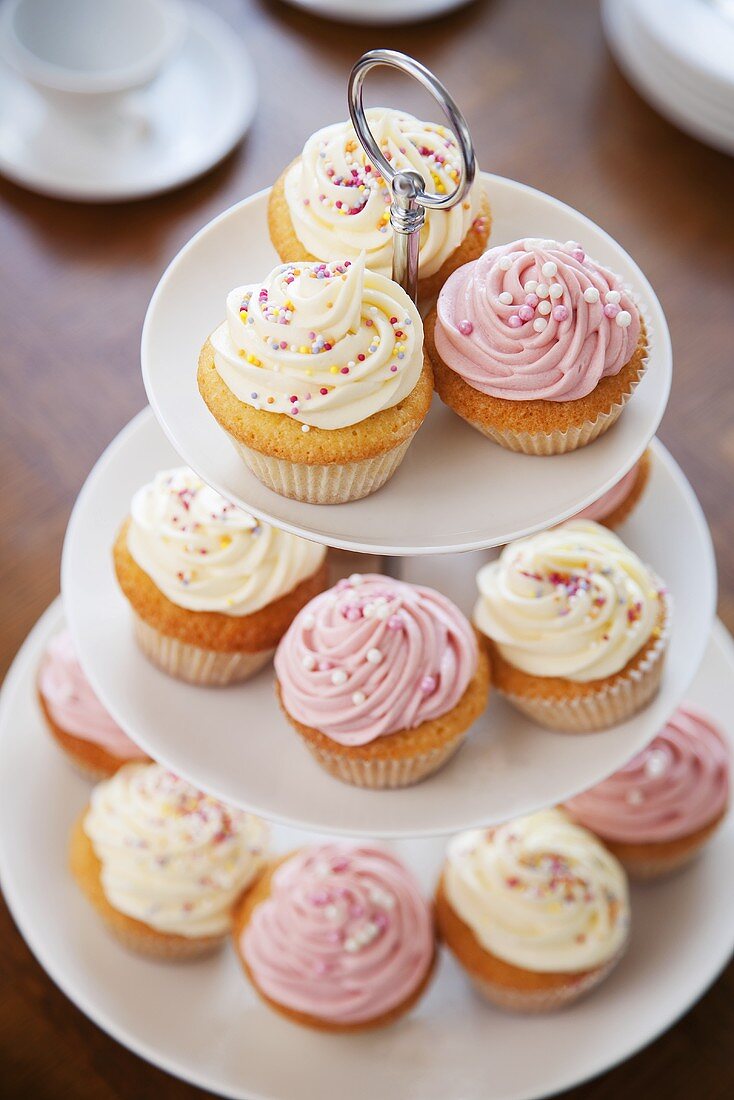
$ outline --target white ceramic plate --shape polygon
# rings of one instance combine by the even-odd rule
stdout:
[[[255,999],[229,947],[218,957],[187,965],[156,963],[131,956],[110,939],[66,873],[66,846],[69,827],[88,799],[89,787],[65,764],[43,728],[34,693],[34,677],[45,641],[62,625],[58,602],[45,614],[24,645],[6,681],[0,704],[0,873],[4,893],[23,936],[51,977],[82,1011],[117,1040],[151,1062],[207,1090],[241,1100],[443,1100],[529,1100],[567,1089],[631,1056],[667,1028],[697,1000],[727,962],[734,939],[734,880],[730,872],[734,855],[734,814],[696,865],[675,878],[632,891],[633,935],[629,953],[608,981],[586,1001],[559,1014],[537,1019],[503,1014],[475,998],[451,957],[443,956],[433,986],[414,1012],[390,1030],[355,1036],[331,1036],[299,1028],[273,1014]],[[719,623],[690,696],[731,728],[734,705],[734,646]],[[443,841],[400,841],[396,850],[418,873],[427,893],[432,888],[444,849]],[[311,838],[277,827],[273,837],[276,848],[286,850]],[[696,1057],[706,1058],[705,1039]]]
[[[354,24],[383,26],[419,22],[438,17],[469,3],[469,0],[285,0],[291,5],[312,14],[326,18]]]
[[[219,796],[276,820],[297,826],[342,833],[391,836],[435,835],[524,813],[571,795],[611,772],[651,738],[677,704],[700,663],[710,631],[715,601],[715,568],[708,529],[692,490],[664,448],[656,442],[653,474],[643,503],[627,525],[623,535],[668,584],[676,602],[675,623],[662,692],[642,714],[611,731],[578,738],[543,731],[495,696],[453,762],[422,784],[402,791],[361,791],[332,778],[318,766],[282,716],[274,697],[272,667],[245,685],[222,690],[198,688],[173,680],[150,665],[133,644],[129,608],[114,578],[110,549],[134,491],[160,470],[179,462],[149,410],[132,421],[96,465],[78,499],[68,529],[62,561],[62,594],[82,663],[101,698],[120,723],[155,758]],[[404,561],[404,579],[438,587],[469,614],[474,602],[475,573],[488,552],[465,555],[414,558]]]
[[[664,117],[699,140],[729,153],[734,153],[734,97],[725,103],[716,80],[709,80],[699,71],[687,69],[679,58],[666,51],[663,41],[653,35],[650,27],[641,22],[641,11],[625,0],[605,0],[602,10],[607,40],[618,63],[632,84]]]
[[[51,110],[33,89],[6,67],[0,65],[0,171],[19,184],[54,197],[93,202],[118,201],[146,197],[180,185],[204,173],[228,154],[245,133],[254,116],[257,94],[253,65],[237,34],[222,19],[198,3],[186,3],[188,26],[182,47],[152,85],[137,96],[138,109],[147,117],[148,129],[141,137],[124,140],[109,136],[103,126],[92,129]]]
[[[710,87],[722,102],[734,106],[734,9],[728,0],[729,16],[725,16],[724,9],[728,6],[721,0],[635,0],[635,19],[675,62],[679,68],[696,77],[701,85]]]
[[[622,275],[633,288],[646,316],[652,349],[649,368],[616,427],[590,446],[564,456],[540,457],[515,454],[493,444],[463,422],[437,399],[396,475],[381,491],[363,500],[336,506],[315,506],[289,500],[268,490],[250,473],[202,401],[196,385],[196,362],[201,345],[223,317],[226,294],[232,287],[262,278],[279,260],[268,237],[266,214],[268,191],[259,192],[212,221],[184,247],[165,272],[152,299],[143,329],[142,348],[143,375],[150,403],[177,451],[208,483],[261,518],[329,545],[360,551],[397,555],[457,552],[497,545],[565,518],[601,495],[632,466],[656,431],[667,402],[671,376],[670,338],[662,309],[650,285],[629,255],[597,225],[559,201],[516,182],[483,174],[494,215],[492,244],[532,235],[579,240],[591,255]]]

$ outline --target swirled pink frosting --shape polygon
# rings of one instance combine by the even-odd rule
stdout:
[[[673,840],[693,833],[715,820],[726,809],[729,793],[729,753],[725,737],[710,718],[688,703],[678,709],[652,743],[621,769],[599,784],[569,801],[566,806],[578,822],[606,840],[628,843],[652,843]]]
[[[477,644],[470,623],[453,603],[436,591],[376,575],[355,575],[314,598],[296,617],[276,651],[275,666],[284,705],[291,716],[346,746],[360,745],[445,714],[459,702],[477,668]]]
[[[38,688],[50,715],[55,723],[64,731],[85,741],[94,743],[122,761],[148,759],[144,754],[114,721],[95,695],[77,659],[70,633],[66,629],[52,639],[46,650],[39,673]]]
[[[578,512],[573,518],[578,519],[583,518],[599,522],[603,520],[618,508],[627,498],[634,486],[638,471],[639,462],[609,490],[587,507]]]
[[[434,938],[430,910],[410,872],[390,853],[380,848],[327,844],[298,851],[279,867],[272,878],[270,896],[256,907],[241,938],[241,949],[257,986],[271,999],[288,1008],[334,1023],[359,1023],[375,1019],[407,1000],[424,978],[434,956]]]
[[[466,264],[450,275],[439,296],[435,341],[439,356],[473,388],[491,396],[511,400],[573,401],[591,393],[603,377],[616,375],[633,355],[639,340],[641,327],[639,311],[618,277],[588,258],[578,244],[525,239],[491,249],[476,260]]]

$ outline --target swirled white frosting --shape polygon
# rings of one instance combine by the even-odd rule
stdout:
[[[476,576],[480,595],[475,607],[473,620],[480,631],[495,642],[502,656],[515,667],[533,676],[560,677],[580,683],[609,677],[620,671],[649,640],[658,624],[661,594],[656,578],[632,551],[612,532],[590,520],[574,520],[548,531],[508,545],[497,560],[483,567]]]
[[[260,820],[209,797],[156,764],[129,764],[120,769],[115,776],[95,787],[83,827],[101,864],[101,882],[105,895],[115,909],[159,931],[191,938],[222,935],[229,929],[233,903],[260,869],[268,839],[268,827]]]
[[[444,875],[444,890],[454,911],[469,926],[483,948],[511,965],[538,972],[577,973],[605,964],[623,948],[628,934],[629,910],[627,883],[623,868],[590,832],[573,824],[563,812],[552,809],[511,821],[493,830],[474,830],[460,834],[450,843]]]
[[[215,366],[221,378],[237,399],[255,408],[293,416],[304,428],[335,429],[355,424],[402,401],[415,387],[423,367],[423,329],[420,315],[408,295],[391,279],[365,270],[363,254],[353,262],[284,264],[274,269],[260,285],[235,288],[227,297],[227,320],[211,335]]]
[[[376,172],[359,142],[350,121],[324,127],[309,138],[298,161],[289,169],[285,181],[285,198],[296,235],[311,255],[322,260],[356,258],[364,249],[369,269],[389,276],[392,264],[392,229],[388,218],[392,195],[383,177]],[[420,121],[403,112],[377,106],[366,111],[369,126],[384,155],[397,170],[412,169],[424,179],[427,188],[440,194],[453,192],[459,182],[461,161],[455,137],[445,126]],[[433,275],[463,242],[481,210],[481,183],[479,173],[466,199],[447,211],[427,211],[420,243],[420,275]]]
[[[326,555],[323,547],[257,520],[225,499],[186,467],[159,472],[150,483],[139,490],[133,498],[127,540],[129,554],[170,601],[191,611],[214,611],[234,616],[249,615],[286,594],[318,569]]]

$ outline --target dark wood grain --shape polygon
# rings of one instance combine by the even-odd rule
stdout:
[[[0,672],[4,671],[31,625],[59,590],[59,553],[71,505],[93,462],[110,439],[145,402],[139,367],[139,334],[147,301],[165,264],[195,229],[232,202],[272,182],[312,130],[345,114],[345,77],[354,58],[375,45],[408,48],[442,76],[468,115],[482,167],[537,186],[571,203],[603,225],[633,253],[659,293],[670,323],[676,357],[672,399],[660,435],[688,474],[712,526],[720,573],[720,614],[734,629],[734,327],[731,320],[734,297],[734,162],[674,130],[642,101],[619,74],[604,47],[595,3],[579,0],[538,4],[537,0],[482,0],[446,19],[407,29],[361,29],[320,22],[276,3],[221,0],[215,5],[245,38],[257,65],[261,98],[257,120],[245,143],[222,165],[202,180],[174,194],[139,203],[95,207],[50,201],[0,181],[0,318],[2,349],[0,584],[3,618]],[[0,1070],[3,1096],[188,1099],[203,1094],[152,1068],[116,1044],[71,1006],[35,963],[4,908],[0,914]],[[569,1100],[605,1100],[612,1097],[723,1100],[733,1094],[734,973],[730,970],[692,1011],[663,1038],[622,1067],[566,1095]],[[426,103],[413,86],[378,76],[370,85],[371,102],[397,102],[420,113]]]

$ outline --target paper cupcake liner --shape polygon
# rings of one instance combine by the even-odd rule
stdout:
[[[607,412],[601,413],[592,421],[586,421],[578,427],[570,427],[564,431],[556,430],[550,433],[540,433],[518,432],[507,429],[500,430],[473,420],[468,421],[472,426],[494,442],[511,451],[534,455],[556,455],[569,452],[589,444],[606,432],[616,422],[646,370],[647,357],[638,377],[626,394]]]
[[[666,855],[652,853],[647,856],[637,856],[617,855],[629,876],[636,881],[649,881],[673,874],[683,869],[696,860],[716,830],[715,827],[693,845],[675,853]],[[613,854],[617,854],[611,845]]]
[[[318,504],[337,504],[360,499],[377,491],[392,477],[403,459],[412,440],[412,436],[392,449],[372,458],[341,464],[310,464],[292,462],[262,454],[230,436],[237,452],[255,476],[267,487],[280,495],[303,502]]]
[[[592,421],[585,421],[582,425],[548,433],[517,432],[510,429],[499,430],[485,424],[471,420],[467,420],[473,427],[502,447],[511,451],[534,455],[555,455],[569,452],[592,443],[614,425],[646,372],[653,343],[650,336],[651,328],[650,320],[645,310],[638,305],[645,328],[645,335],[647,342],[646,353],[641,363],[639,374],[630,387],[608,411],[600,414]]]
[[[322,749],[306,741],[306,745],[319,764],[330,774],[341,781],[359,787],[374,789],[395,789],[414,785],[440,769],[459,748],[466,736],[466,731],[462,731],[452,740],[438,748],[411,757],[396,759],[387,758],[368,760],[359,759],[339,750],[339,745],[332,751]]]
[[[566,699],[545,697],[523,696],[502,692],[513,705],[543,727],[562,732],[581,734],[603,730],[627,720],[647,705],[659,690],[669,638],[671,617],[671,601],[669,596],[664,596],[664,621],[658,628],[658,635],[643,659],[627,673],[620,674],[611,682],[591,694]]]
[[[550,989],[527,990],[500,985],[474,975],[470,975],[473,986],[482,997],[493,1004],[510,1011],[527,1014],[543,1013],[558,1010],[585,996],[600,984],[617,964],[624,953],[620,952],[608,962],[584,974],[580,977],[569,974],[567,984]]]
[[[98,768],[83,762],[69,751],[63,748],[61,749],[70,765],[77,774],[85,780],[95,784],[109,778],[114,773],[104,768]]]
[[[149,934],[143,930],[139,931],[125,924],[103,916],[106,928],[125,948],[139,955],[171,961],[179,961],[201,957],[212,953],[220,949],[227,936],[215,937],[211,936],[196,938],[189,938]]]
[[[164,635],[134,613],[134,633],[138,646],[151,663],[174,678],[202,686],[224,686],[245,681],[262,669],[272,658],[275,649],[252,652],[219,652],[198,647]]]

